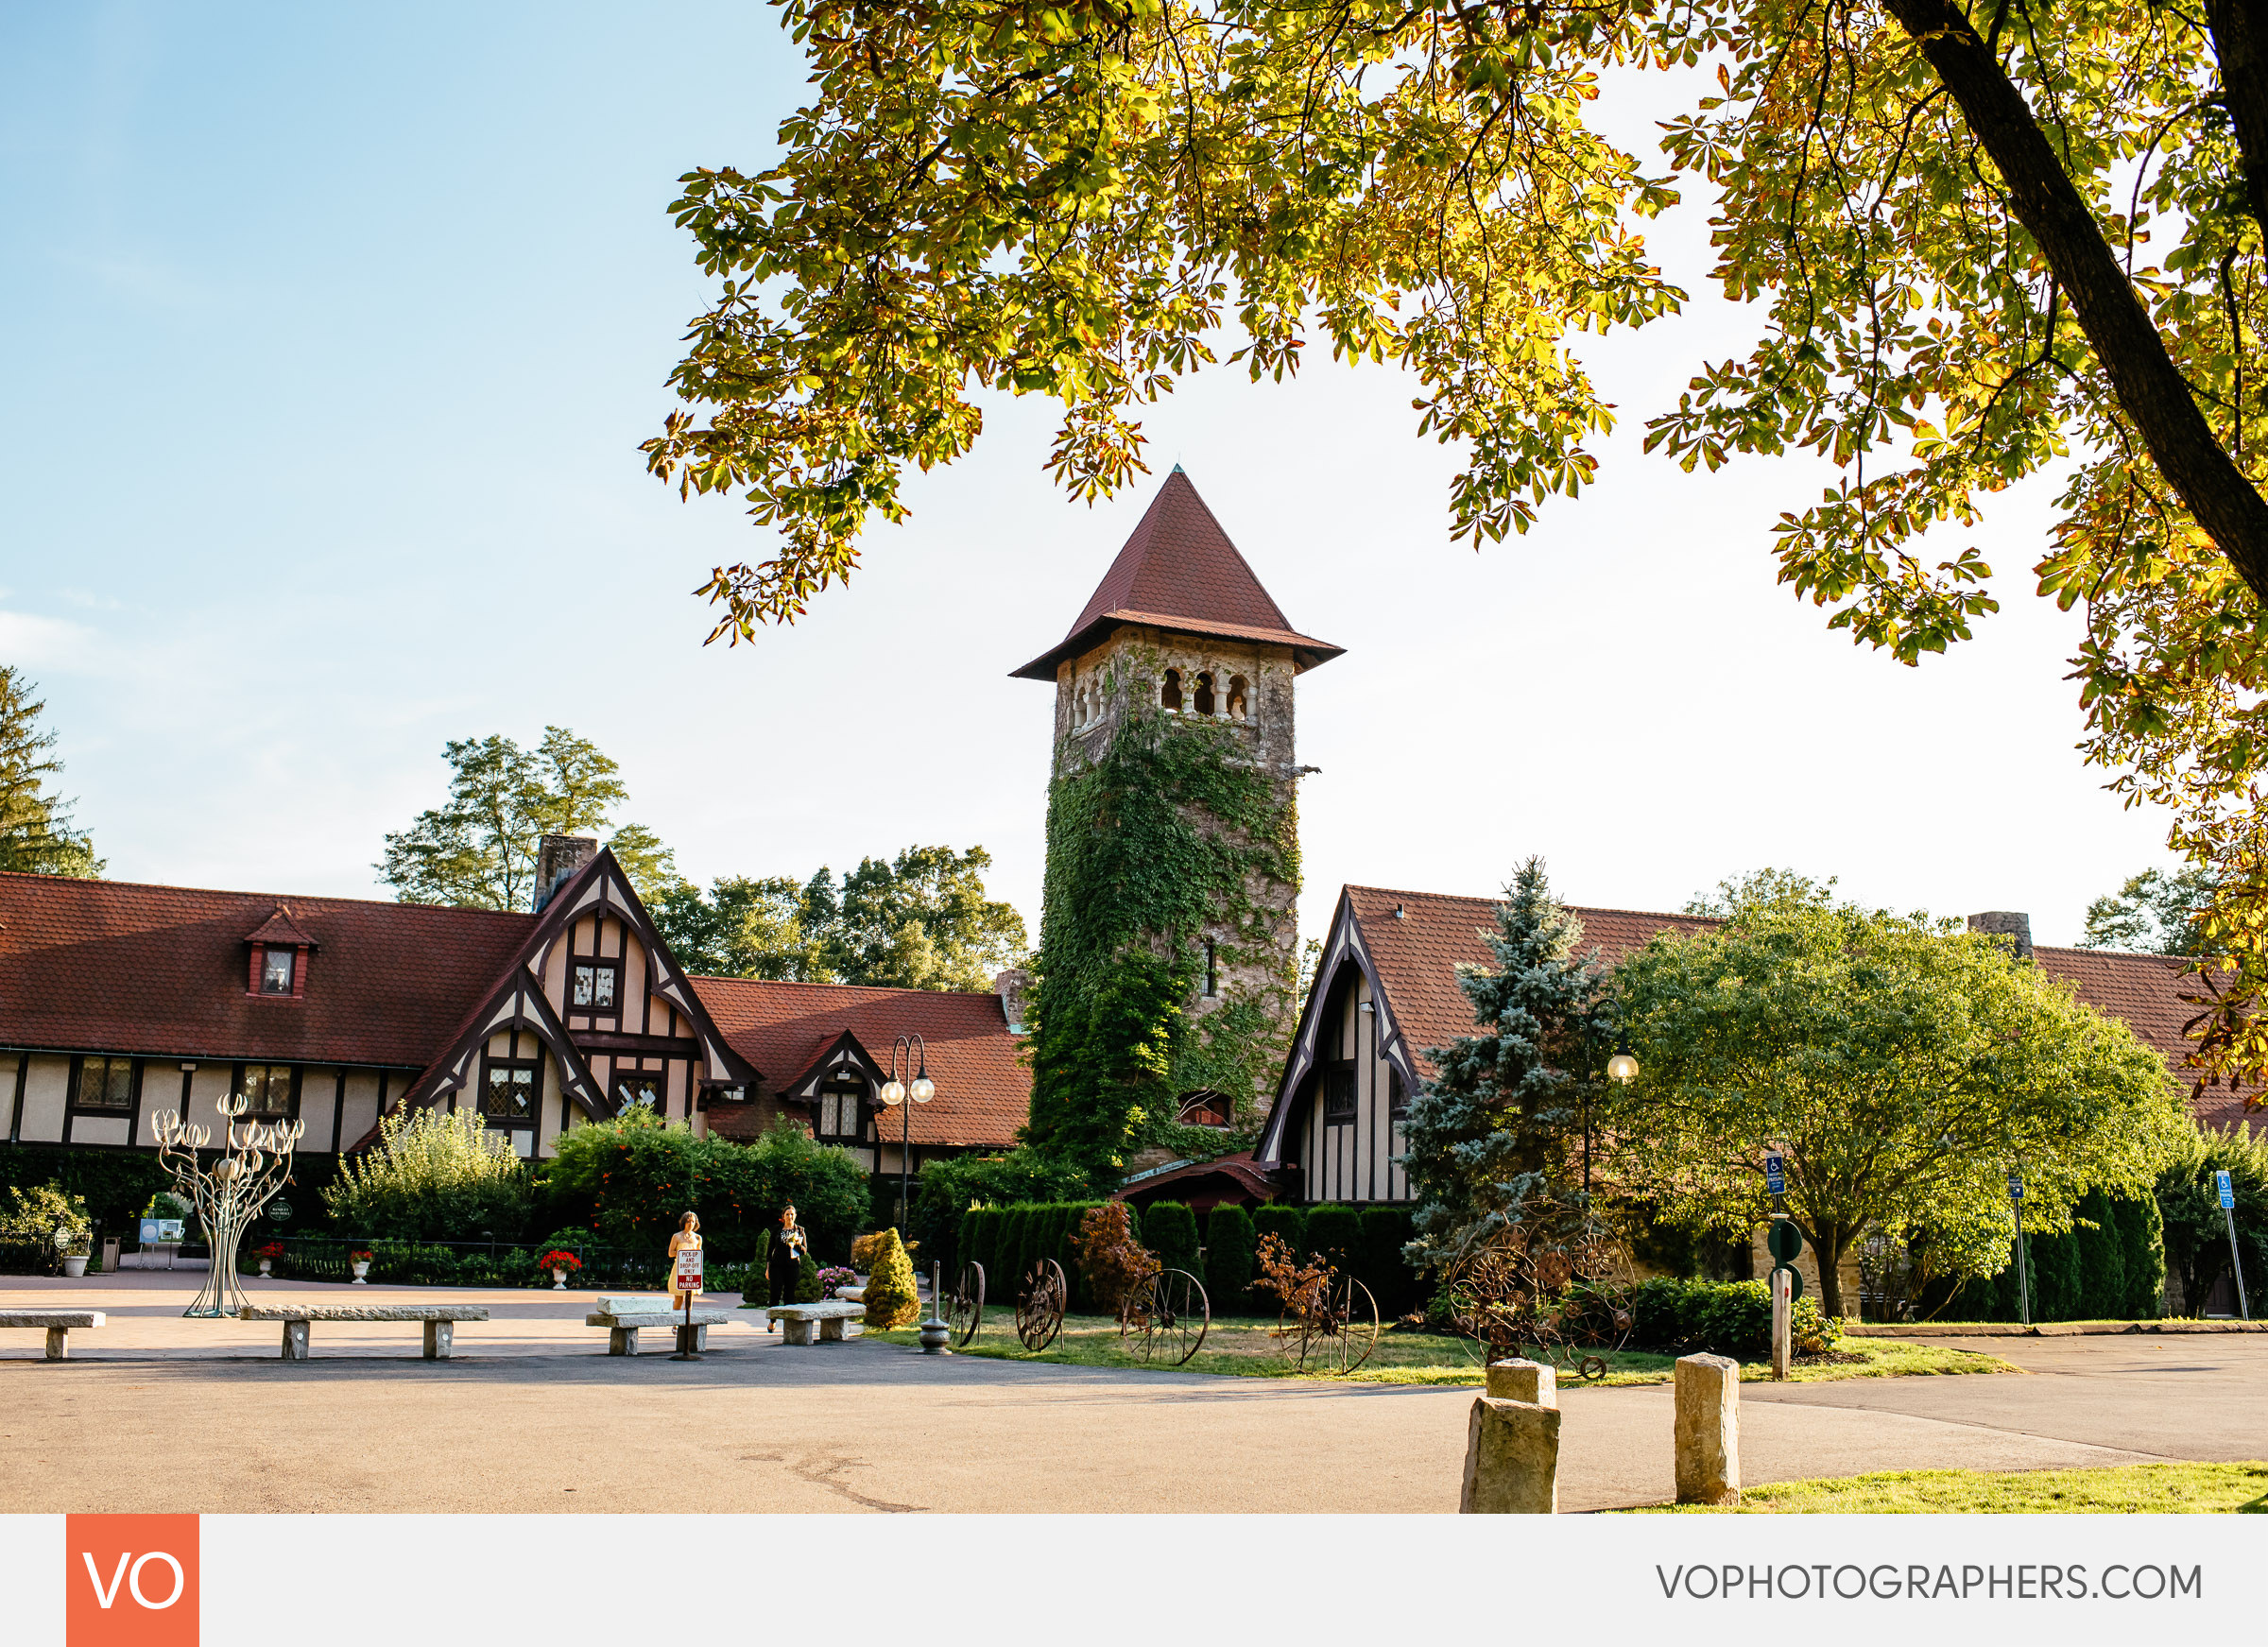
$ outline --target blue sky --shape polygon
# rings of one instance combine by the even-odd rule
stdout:
[[[987,435],[970,460],[914,483],[912,523],[870,534],[865,570],[793,630],[704,650],[708,612],[689,592],[717,561],[761,554],[764,539],[726,502],[685,504],[644,473],[637,448],[671,404],[662,383],[707,288],[664,208],[693,164],[763,165],[804,72],[765,7],[13,7],[0,25],[0,652],[43,683],[82,821],[120,879],[371,897],[382,835],[441,797],[445,738],[573,726],[623,763],[634,806],[695,874],[805,872],[919,842],[991,848],[997,886],[1038,926],[1050,692],[1005,674],[1060,636],[1149,497],[1149,482],[1093,510],[1066,501],[1042,475],[1051,407],[988,400]],[[2015,492],[1973,539],[1999,568],[2005,610],[1952,656],[1912,671],[1853,647],[1773,582],[1769,524],[1816,495],[1821,471],[1797,459],[1693,476],[1638,453],[1638,428],[1707,355],[1739,350],[1750,318],[1707,293],[1703,219],[1691,208],[1650,237],[1697,300],[1679,321],[1586,352],[1624,417],[1594,489],[1547,506],[1538,530],[1478,553],[1448,542],[1445,500],[1455,455],[1416,437],[1407,387],[1387,371],[1312,368],[1290,386],[1211,373],[1143,414],[1158,475],[1180,460],[1296,625],[1349,649],[1300,684],[1307,931],[1319,931],[1341,882],[1482,893],[1538,850],[1570,901],[1662,909],[1728,874],[1770,863],[1836,876],[1853,896],[1899,907],[2028,909],[2042,941],[2070,941],[2089,898],[2162,857],[2162,820],[2122,808],[2071,749],[2081,725],[2066,666],[2077,624],[2029,594],[2048,489]]]

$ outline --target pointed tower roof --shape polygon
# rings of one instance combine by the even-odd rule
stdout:
[[[1269,643],[1291,647],[1297,672],[1339,656],[1344,649],[1294,630],[1177,464],[1062,642],[1011,675],[1016,678],[1053,680],[1062,660],[1089,651],[1123,625],[1143,625],[1187,634]]]

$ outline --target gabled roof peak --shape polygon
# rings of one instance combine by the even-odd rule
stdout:
[[[302,946],[310,950],[319,947],[314,938],[299,927],[287,904],[278,901],[266,921],[245,936],[244,942],[250,945]]]
[[[1228,538],[1179,464],[1175,466],[1061,643],[1011,674],[1017,678],[1052,680],[1061,661],[1091,649],[1123,625],[1141,625],[1190,634],[1279,644],[1292,648],[1297,670],[1308,669],[1339,655],[1344,649],[1296,631]]]

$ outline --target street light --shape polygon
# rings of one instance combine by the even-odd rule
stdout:
[[[926,1044],[919,1034],[898,1036],[893,1042],[889,1079],[880,1091],[883,1104],[902,1110],[902,1183],[898,1223],[902,1237],[905,1228],[910,1190],[910,1116],[914,1106],[928,1103],[936,1094],[936,1084],[926,1076]],[[915,1066],[910,1084],[900,1080],[901,1059]]]
[[[1607,1077],[1621,1085],[1628,1085],[1640,1073],[1638,1062],[1630,1052],[1627,1035],[1619,1036],[1617,1049],[1607,1061],[1606,1071]]]

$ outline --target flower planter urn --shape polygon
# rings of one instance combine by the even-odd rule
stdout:
[[[351,1265],[353,1284],[367,1284],[367,1276],[370,1261],[353,1261]]]
[[[84,1276],[89,1257],[83,1254],[77,1255],[65,1255],[62,1260],[63,1268],[65,1276],[71,1278],[80,1278]]]
[[[564,1290],[566,1286],[567,1272],[564,1266],[554,1267],[552,1273],[555,1278],[554,1283],[554,1290]]]
[[[269,1277],[271,1272],[271,1261],[264,1258],[258,1261],[258,1272],[261,1277],[266,1278]]]

